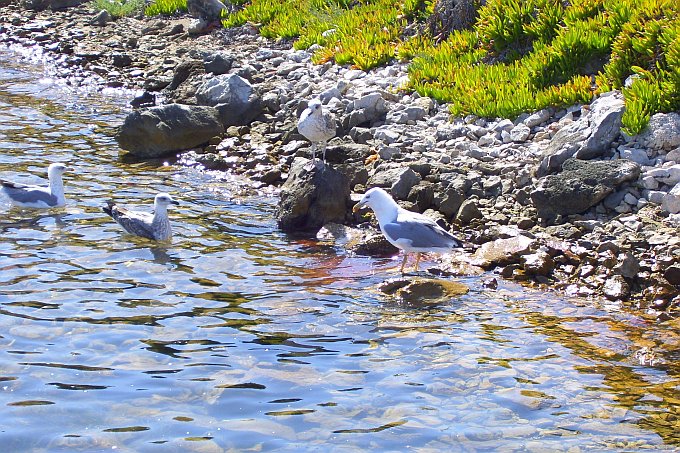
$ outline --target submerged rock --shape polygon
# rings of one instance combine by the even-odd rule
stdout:
[[[346,175],[336,170],[329,165],[317,166],[307,170],[306,165],[309,161],[303,158],[298,158],[294,162],[289,176],[281,188],[281,200],[275,214],[279,228],[285,232],[292,233],[306,231],[317,231],[325,224],[332,222],[344,222],[346,214],[351,203],[349,181]]]
[[[417,277],[413,278],[403,278],[389,279],[378,286],[378,288],[381,292],[398,297],[402,301],[411,304],[425,303],[430,304],[444,303],[469,292],[469,288],[464,284],[447,280]]]

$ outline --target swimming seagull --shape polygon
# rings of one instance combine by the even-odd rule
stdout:
[[[166,241],[170,239],[172,235],[171,225],[168,216],[167,209],[170,204],[179,205],[168,193],[158,193],[154,199],[154,214],[137,211],[132,211],[119,207],[112,201],[107,202],[108,206],[102,208],[104,212],[110,216],[129,233],[149,239],[160,241]]]
[[[228,12],[231,5],[227,0],[227,6],[221,0],[187,0],[187,9],[190,15],[197,19],[198,23],[192,24],[188,32],[196,34],[209,29],[220,24],[221,18],[224,13]]]
[[[68,169],[63,163],[51,163],[48,168],[48,172],[49,186],[26,185],[15,183],[0,179],[1,190],[6,194],[12,203],[17,206],[36,208],[44,208],[61,207],[65,205],[64,187],[63,186],[62,175]]]
[[[335,116],[331,113],[323,111],[321,100],[315,99],[310,102],[307,109],[304,110],[300,116],[298,123],[298,131],[306,138],[312,142],[312,165],[316,165],[315,156],[317,147],[320,142],[322,146],[323,160],[325,164],[326,142],[336,135],[336,125]]]
[[[431,219],[421,214],[405,210],[399,206],[387,192],[380,188],[372,188],[366,192],[362,198],[353,208],[353,212],[357,212],[362,206],[369,206],[375,213],[381,230],[386,239],[397,248],[404,250],[404,258],[400,270],[403,275],[408,253],[415,252],[416,256],[415,270],[417,271],[421,253],[430,252],[446,253],[453,249],[462,247],[462,243],[452,235],[437,224]]]

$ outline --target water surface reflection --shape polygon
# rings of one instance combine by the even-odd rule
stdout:
[[[109,131],[123,116],[123,101],[65,91],[58,86],[45,85],[20,66],[0,68],[0,176],[38,181],[49,161],[65,161],[78,170],[66,176],[68,206],[58,211],[21,211],[0,203],[0,441],[6,450],[92,451],[113,448],[126,451],[302,450],[328,448],[334,451],[378,450],[521,451],[541,448],[550,450],[673,449],[680,445],[676,431],[678,410],[677,326],[671,322],[659,325],[625,312],[611,313],[587,303],[505,285],[497,291],[485,290],[474,277],[460,280],[472,288],[469,294],[444,304],[420,307],[399,304],[373,289],[395,270],[394,260],[348,256],[334,247],[290,239],[278,232],[271,217],[277,201],[272,195],[253,191],[239,181],[172,165],[122,162]],[[168,191],[183,202],[171,215],[177,238],[165,248],[127,235],[99,209],[106,198],[145,208],[156,191]],[[643,346],[656,351],[668,364],[656,367],[641,366],[633,354]]]

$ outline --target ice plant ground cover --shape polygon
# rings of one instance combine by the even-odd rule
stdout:
[[[512,117],[549,106],[559,106],[590,101],[597,92],[622,89],[626,98],[627,111],[623,119],[624,131],[633,136],[643,130],[653,113],[677,110],[680,105],[680,5],[670,0],[580,0],[569,2],[554,0],[490,0],[478,8],[476,21],[470,29],[454,32],[440,43],[429,35],[424,21],[433,13],[434,2],[419,0],[398,1],[394,0],[253,0],[249,2],[235,1],[241,8],[223,21],[228,27],[254,23],[264,37],[292,39],[295,49],[306,49],[315,45],[314,62],[333,61],[367,70],[398,58],[410,62],[408,89],[449,104],[453,115],[475,114],[484,117]],[[147,14],[171,13],[186,8],[184,0],[157,0],[145,10]],[[634,75],[627,87],[623,83]]]

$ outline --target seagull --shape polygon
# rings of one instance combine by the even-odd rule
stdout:
[[[111,217],[129,233],[142,237],[158,241],[166,241],[171,239],[172,234],[170,222],[168,218],[167,209],[170,204],[179,205],[168,193],[158,193],[154,199],[154,214],[144,212],[132,211],[119,207],[112,201],[107,201],[107,207],[103,207],[102,210]]]
[[[228,12],[231,5],[228,1],[226,5],[219,0],[187,0],[187,7],[189,14],[198,20],[198,22],[192,25],[189,31],[196,34],[213,27],[220,23],[223,13]]]
[[[16,206],[35,208],[42,208],[63,207],[65,204],[64,190],[62,178],[63,173],[68,169],[63,163],[51,163],[48,168],[48,172],[49,186],[24,185],[0,179],[1,191],[7,195],[11,202]]]
[[[353,212],[357,212],[362,206],[369,206],[375,213],[382,233],[391,244],[404,251],[404,257],[400,271],[404,274],[404,268],[409,253],[416,252],[415,270],[417,271],[421,253],[430,252],[446,253],[455,248],[462,248],[462,243],[452,235],[437,224],[431,219],[421,214],[405,210],[397,204],[387,192],[380,188],[372,188],[366,192],[362,198],[353,208]]]
[[[322,146],[323,160],[325,164],[326,142],[336,135],[336,125],[335,116],[331,113],[323,111],[321,100],[315,99],[310,102],[308,106],[301,114],[298,123],[298,131],[312,143],[312,165],[315,165],[315,156],[317,147],[320,142]]]

